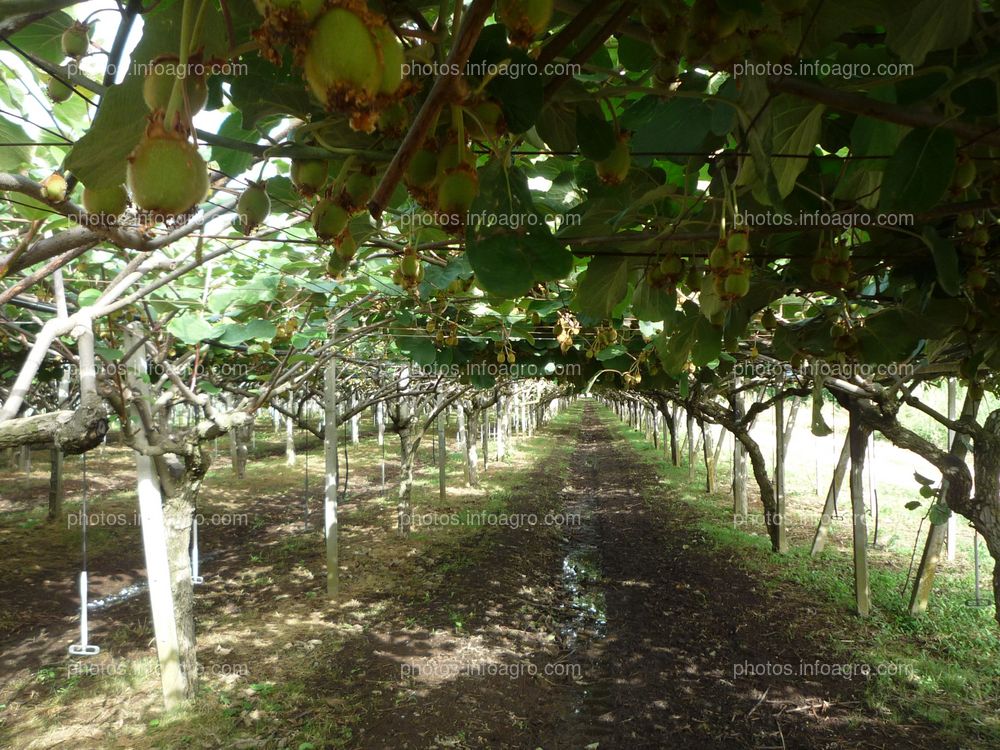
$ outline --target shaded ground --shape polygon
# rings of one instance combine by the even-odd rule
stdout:
[[[108,667],[93,678],[64,679],[64,646],[40,653],[23,631],[3,651],[10,683],[0,689],[0,746],[43,748],[71,744],[78,748],[546,748],[950,748],[923,728],[898,726],[864,713],[864,678],[802,673],[844,666],[812,637],[839,617],[802,587],[786,586],[780,598],[770,597],[734,560],[722,557],[697,534],[697,513],[666,489],[590,402],[575,406],[503,465],[492,465],[480,492],[461,488],[454,455],[448,499],[438,500],[433,472],[425,459],[417,495],[417,531],[407,539],[392,533],[394,500],[381,494],[375,447],[359,449],[352,463],[352,492],[343,517],[342,599],[324,602],[321,535],[302,531],[298,475],[281,482],[280,458],[251,465],[251,474],[220,507],[252,507],[254,523],[246,529],[207,532],[205,549],[221,549],[198,596],[199,659],[205,670],[203,693],[192,715],[167,722],[160,716],[145,597],[139,597],[105,618],[107,653],[92,663]],[[64,636],[72,634],[72,617],[58,619]],[[7,661],[20,648],[23,664]]]

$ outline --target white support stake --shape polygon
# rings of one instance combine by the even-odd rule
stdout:
[[[79,589],[81,605],[80,618],[80,643],[69,646],[68,651],[71,655],[80,656],[91,656],[100,653],[100,647],[88,643],[88,575],[86,571],[81,571],[79,577]]]
[[[198,522],[196,515],[192,525],[192,549],[191,556],[192,584],[196,585],[204,583],[204,577],[200,575],[199,566]]]
[[[153,622],[165,707],[169,710],[179,705],[183,700],[183,687],[184,683],[179,660],[179,644],[169,570],[162,502],[162,495],[152,458],[137,453],[138,496],[144,549]]]
[[[336,360],[332,356],[325,372],[324,404],[325,416],[324,443],[325,465],[324,498],[324,523],[326,547],[327,587],[327,596],[332,599],[337,597],[339,592],[339,569],[338,502],[339,469],[338,464],[337,376]]]

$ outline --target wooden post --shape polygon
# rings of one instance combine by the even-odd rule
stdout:
[[[956,560],[957,541],[957,516],[952,512],[947,521],[947,559],[950,563]],[[956,420],[957,392],[956,381],[955,377],[949,377],[947,384],[947,412],[949,420]],[[956,433],[949,429],[947,433],[947,446],[950,451]]]
[[[58,447],[53,447],[50,451],[50,480],[48,500],[48,521],[54,521],[62,518],[64,497],[63,466],[63,451]],[[70,387],[70,373],[69,368],[65,368],[61,376],[58,391],[59,405],[61,409],[68,404]],[[58,284],[62,285],[62,278],[61,271],[57,271],[55,278],[59,279]],[[61,315],[64,314],[64,296],[63,303],[59,305]]]
[[[793,433],[798,412],[801,404],[801,400],[796,398],[792,398],[790,411],[784,431],[783,436],[784,441],[783,445],[785,454],[787,455],[788,449]]]
[[[738,438],[734,440],[732,489],[733,493],[733,512],[735,517],[745,524],[748,510],[746,449]],[[736,393],[734,399],[734,407],[736,419],[741,421],[744,416],[744,399],[743,392],[739,390],[742,384],[738,377],[735,382]]]
[[[481,436],[482,440],[483,466],[484,472],[488,470],[489,458],[489,448],[490,412],[488,408],[484,408],[482,411]]]
[[[385,450],[384,445],[385,423],[385,406],[384,401],[379,401],[376,405],[377,443],[380,449],[381,483],[381,487],[384,492],[385,489]]]
[[[913,616],[919,616],[926,611],[944,540],[946,524],[931,524],[915,579],[908,611]],[[962,417],[976,418],[980,405],[981,394],[977,388],[969,387],[963,404]],[[956,435],[950,450],[951,455],[964,461],[968,451],[968,438]],[[947,480],[943,480],[938,495],[938,502],[944,504],[948,485]]]
[[[325,372],[324,406],[325,410],[324,448],[325,460],[324,511],[324,523],[326,546],[327,594],[328,598],[336,598],[339,592],[339,546],[337,513],[338,507],[339,468],[338,461],[337,374],[336,361],[332,356]]]
[[[439,473],[439,497],[442,502],[446,501],[447,497],[447,489],[446,468],[447,460],[445,428],[446,410],[442,409],[437,418],[438,459]]]
[[[48,494],[48,507],[47,520],[52,521],[60,519],[63,513],[64,485],[63,480],[63,453],[61,449],[53,446],[50,450],[50,478]]]
[[[163,506],[163,495],[157,471],[152,458],[136,452],[137,495],[151,609],[164,705],[167,711],[180,706],[184,699],[186,681],[180,665],[180,648],[172,589]],[[126,347],[136,349],[126,365],[130,370],[125,374],[131,386],[139,381],[147,371],[143,347],[137,346],[139,339],[128,330],[126,336]],[[141,426],[134,404],[131,408]]]
[[[497,412],[496,421],[496,459],[499,463],[504,460],[506,453],[506,432],[510,405],[508,400],[502,398],[498,400],[496,407]]]
[[[465,466],[466,472],[466,481],[469,487],[478,487],[478,442],[479,438],[477,434],[478,428],[477,421],[479,412],[473,408],[466,412],[466,434],[464,446],[466,458]]]
[[[715,491],[716,478],[714,452],[710,430],[710,425],[703,422],[701,426],[703,437],[703,455],[706,472],[706,493],[712,493]]]
[[[351,444],[358,444],[360,439],[359,437],[360,423],[360,413],[355,413],[350,420]],[[351,390],[350,403],[352,410],[360,401],[360,397],[357,390]]]
[[[694,431],[695,419],[692,411],[687,409],[687,429],[688,467],[689,468],[688,477],[689,481],[693,481],[695,477],[695,464],[694,459],[696,448],[695,444]]]
[[[154,631],[165,708],[169,711],[182,703],[186,684],[180,667],[180,648],[175,616],[167,549],[162,493],[154,463],[150,457],[136,453],[137,489],[141,526]]]
[[[778,536],[778,553],[784,553],[788,551],[788,546],[786,520],[786,506],[784,468],[785,441],[784,436],[784,417],[783,400],[778,398],[775,402],[775,478],[774,487],[777,518],[775,519]]]
[[[727,429],[724,426],[720,425],[718,440],[715,444],[713,465],[716,470],[716,474],[718,474],[718,468],[725,443],[728,437]]]
[[[810,552],[812,556],[818,555],[824,547],[829,533],[829,527],[844,478],[847,472],[848,461],[850,457],[850,436],[846,436],[827,494],[823,510],[814,537]]]
[[[858,614],[866,618],[870,612],[870,593],[867,555],[868,545],[868,534],[865,504],[864,469],[865,454],[867,443],[867,431],[861,423],[856,414],[856,407],[852,402],[849,421],[850,467],[850,490],[852,506],[854,577],[856,604]]]
[[[290,416],[286,418],[286,466],[295,467],[297,458],[296,455],[294,437],[294,425],[293,420]],[[294,413],[295,409],[293,393],[289,391],[287,406],[289,412]]]

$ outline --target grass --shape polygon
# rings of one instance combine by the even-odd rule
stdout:
[[[874,674],[866,681],[866,698],[869,708],[896,722],[927,721],[957,743],[981,742],[983,747],[1000,747],[1000,639],[992,609],[966,606],[974,587],[973,572],[966,566],[947,565],[939,572],[928,613],[916,619],[907,613],[909,591],[905,589],[910,551],[892,546],[870,554],[870,583],[873,611],[864,621],[854,616],[853,562],[846,550],[830,544],[818,557],[810,557],[811,527],[790,528],[790,553],[779,557],[773,554],[763,528],[735,527],[727,485],[720,480],[720,493],[706,495],[704,468],[698,465],[694,482],[688,480],[688,466],[675,467],[641,435],[606,411],[618,434],[626,439],[645,463],[658,474],[670,500],[678,499],[697,512],[699,532],[724,555],[737,555],[740,563],[776,597],[791,584],[804,590],[829,617],[829,626],[812,635],[818,644],[832,649],[847,662],[883,667],[897,674]],[[822,507],[816,501],[812,508],[813,527]]]

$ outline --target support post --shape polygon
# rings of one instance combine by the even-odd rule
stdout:
[[[811,556],[818,555],[824,548],[829,532],[829,526],[832,519],[844,478],[847,472],[847,468],[850,457],[850,436],[848,435],[845,439],[826,497],[824,507],[815,533],[810,552]]]
[[[153,460],[136,452],[137,491],[151,608],[164,705],[168,711],[181,705],[184,699],[185,682],[180,663],[180,647],[176,623],[166,540],[162,492]]]
[[[910,616],[919,616],[926,611],[942,548],[946,531],[946,524],[931,524],[915,578],[909,606]],[[970,385],[963,403],[962,416],[974,419],[978,412],[982,396],[979,389]],[[951,447],[950,454],[960,460],[965,460],[969,447],[967,437],[956,435]],[[938,502],[944,504],[948,485],[947,480],[943,480],[938,495]]]
[[[715,456],[710,429],[710,425],[703,422],[701,427],[703,436],[703,455],[706,473],[706,492],[710,494],[715,491],[716,481]]]
[[[327,594],[328,598],[336,598],[339,592],[339,552],[338,521],[337,517],[339,476],[338,455],[337,382],[337,372],[336,361],[332,356],[325,370],[324,386],[324,406],[325,410],[324,443],[325,467],[324,500],[324,524],[326,548]]]
[[[286,466],[291,467],[295,467],[297,458],[296,454],[294,436],[294,424],[291,416],[286,417]],[[293,393],[289,392],[288,396],[287,407],[290,413],[294,413],[294,400]]]
[[[784,553],[788,551],[786,516],[785,482],[784,473],[785,465],[784,412],[782,399],[776,399],[775,404],[775,485],[774,490],[777,516],[776,523],[778,535],[778,553]]]
[[[957,548],[957,516],[952,512],[947,521],[947,559],[950,563],[955,561]],[[956,417],[957,401],[957,386],[955,377],[949,377],[947,384],[947,408],[948,418],[953,421]],[[947,433],[947,445],[950,451],[956,433],[949,429]]]
[[[733,458],[733,477],[732,481],[733,501],[733,509],[734,517],[745,523],[749,511],[748,506],[747,481],[747,452],[741,441],[737,439],[734,441]],[[744,401],[743,393],[740,389],[741,380],[737,379],[735,383],[736,393],[734,397],[734,408],[737,421],[742,420],[744,416]]]
[[[165,519],[163,510],[164,500],[158,473],[151,457],[135,452],[138,501],[149,594],[164,705],[168,711],[183,704],[187,683],[180,662],[180,646],[171,581]],[[137,349],[127,364],[130,370],[128,377],[131,386],[146,373],[146,362],[142,347],[135,347],[138,339],[126,332],[126,346]],[[136,422],[141,425],[137,412]],[[136,412],[134,404],[131,409]]]
[[[695,463],[694,459],[696,450],[694,434],[694,429],[695,421],[693,413],[690,409],[687,412],[687,434],[686,434],[688,453],[688,477],[689,481],[693,481],[695,476]]]
[[[856,408],[852,402],[849,419],[850,469],[850,490],[852,505],[853,548],[855,600],[858,614],[866,618],[870,612],[870,592],[867,554],[868,540],[867,517],[865,507],[864,465],[868,433],[856,413]]]
[[[439,467],[439,497],[442,502],[447,501],[447,487],[446,468],[447,460],[445,428],[446,410],[442,409],[437,418],[438,461]]]

